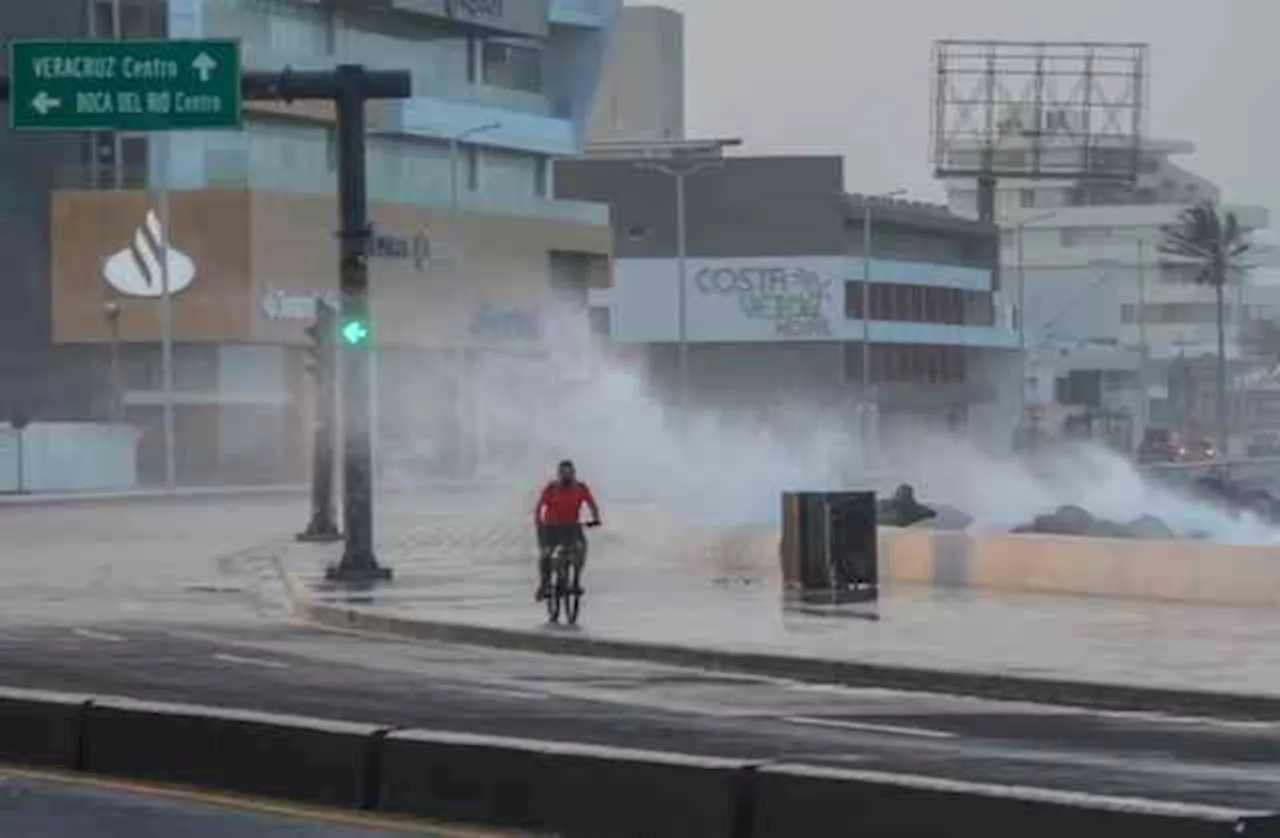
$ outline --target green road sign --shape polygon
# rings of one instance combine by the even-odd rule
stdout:
[[[10,126],[16,130],[63,130],[102,129],[128,131],[240,128],[242,117],[240,50],[238,42],[227,40],[82,40],[78,41],[14,41],[10,48]]]

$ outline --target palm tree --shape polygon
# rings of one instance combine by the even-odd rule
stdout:
[[[1220,457],[1226,457],[1228,441],[1227,365],[1225,351],[1225,287],[1232,272],[1241,268],[1239,258],[1252,247],[1233,212],[1222,214],[1212,202],[1206,201],[1185,208],[1175,224],[1164,228],[1160,252],[1183,260],[1196,268],[1195,283],[1213,287],[1215,293],[1217,336],[1217,394],[1216,414],[1217,448]]]

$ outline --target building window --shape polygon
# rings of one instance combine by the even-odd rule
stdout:
[[[991,294],[987,292],[906,284],[872,283],[870,289],[870,319],[881,321],[927,323],[950,325],[992,326],[995,322],[995,312]],[[845,309],[847,318],[856,320],[863,318],[863,284],[857,280],[845,283]]]
[[[127,135],[120,138],[120,164],[123,175],[123,186],[130,189],[145,188],[149,180],[149,141],[146,135]]]
[[[550,176],[550,167],[548,158],[544,157],[539,157],[536,164],[537,170],[535,174],[535,195],[539,198],[546,198],[548,195]]]
[[[486,40],[482,47],[481,79],[484,84],[509,89],[539,94],[543,88],[543,51],[535,46],[499,40]]]
[[[1036,194],[1034,189],[1020,189],[1020,204],[1022,208],[1034,208],[1036,205]]]
[[[115,4],[110,0],[95,0],[92,7],[91,28],[91,36],[98,38],[116,38],[116,27]]]
[[[481,186],[480,182],[481,162],[482,151],[478,145],[467,145],[465,151],[465,184],[468,191],[478,192]]]

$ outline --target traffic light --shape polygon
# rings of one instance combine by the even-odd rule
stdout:
[[[368,344],[371,335],[367,318],[359,317],[352,317],[345,320],[340,331],[341,338],[348,346],[357,347],[362,347]]]
[[[308,339],[305,365],[308,372],[318,376],[332,377],[335,371],[336,361],[336,348],[334,341],[336,322],[336,312],[333,307],[321,300],[317,300],[315,321],[304,329]]]

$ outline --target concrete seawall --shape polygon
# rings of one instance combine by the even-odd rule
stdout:
[[[1156,541],[1011,534],[976,534],[881,527],[879,534],[880,579],[883,584],[1020,593],[1096,596],[1138,600],[1233,606],[1280,607],[1280,547],[1223,545],[1198,541]],[[778,568],[780,533],[773,527],[740,531],[724,539],[718,549],[745,566]]]

